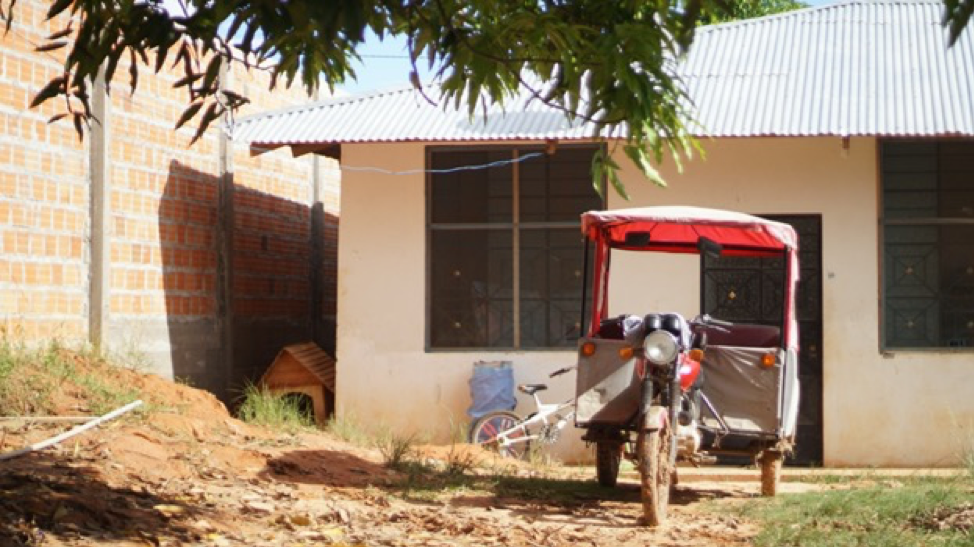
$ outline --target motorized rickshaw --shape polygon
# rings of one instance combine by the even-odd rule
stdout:
[[[677,462],[712,463],[719,456],[753,456],[761,468],[762,494],[775,495],[783,458],[794,446],[798,408],[798,331],[795,302],[799,273],[797,236],[792,226],[741,213],[693,207],[649,207],[583,213],[582,230],[586,240],[586,266],[594,249],[591,275],[586,267],[583,295],[583,334],[578,343],[576,398],[576,426],[586,429],[583,439],[596,445],[597,474],[600,484],[615,485],[622,456],[634,460],[640,473],[644,519],[648,525],[657,525],[665,519],[670,487],[677,480]],[[694,253],[713,261],[725,257],[781,257],[784,265],[782,322],[776,325],[732,323],[704,315],[688,319],[678,313],[655,310],[626,310],[627,314],[608,316],[611,255],[621,252]],[[630,282],[625,291],[669,291],[667,286],[633,286]]]

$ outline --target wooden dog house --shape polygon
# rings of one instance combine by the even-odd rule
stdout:
[[[261,378],[260,383],[276,394],[302,394],[308,396],[312,401],[315,420],[322,427],[334,412],[334,406],[336,383],[336,364],[334,359],[313,342],[308,342],[284,347]]]

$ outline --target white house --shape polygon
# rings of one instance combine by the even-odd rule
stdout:
[[[489,110],[486,120],[432,105],[409,89],[313,104],[245,119],[234,128],[235,138],[263,147],[291,146],[296,153],[317,152],[341,158],[342,176],[337,315],[338,410],[401,428],[447,432],[469,404],[467,383],[474,360],[511,360],[519,381],[547,381],[547,372],[572,363],[579,319],[582,254],[577,215],[589,208],[681,204],[730,209],[782,219],[799,228],[802,263],[801,316],[803,393],[799,433],[800,458],[833,466],[933,466],[954,464],[974,442],[974,31],[969,30],[948,50],[938,0],[853,0],[842,3],[701,29],[682,70],[697,107],[706,159],[692,161],[678,174],[669,162],[660,166],[670,188],[655,188],[621,157],[622,177],[633,199],[628,203],[611,193],[604,205],[590,189],[588,161],[593,148],[589,128],[525,98]],[[702,309],[730,319],[761,320],[776,296],[765,281],[777,274],[774,268],[742,263],[697,274],[697,257],[616,257],[610,314],[676,310],[692,316]],[[544,150],[553,143],[556,151],[485,170],[428,172],[518,158]],[[571,397],[574,385],[569,375],[550,382],[552,400]],[[565,456],[581,456],[576,443]]]

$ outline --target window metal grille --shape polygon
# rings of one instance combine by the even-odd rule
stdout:
[[[883,327],[883,348],[961,348],[974,346],[974,140],[897,141],[881,142],[882,219]]]
[[[583,211],[600,208],[603,202],[591,185],[591,161],[595,146],[561,146],[552,154],[482,170],[428,174],[428,346],[432,349],[535,349],[567,347],[575,345],[580,329],[583,242],[579,228],[579,216]],[[542,150],[536,147],[428,148],[428,168],[438,170],[468,165],[478,165],[514,158]]]

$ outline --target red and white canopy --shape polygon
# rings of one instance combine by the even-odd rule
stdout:
[[[591,240],[605,240],[612,247],[666,252],[697,253],[697,242],[702,236],[727,247],[727,254],[742,255],[753,249],[754,254],[763,254],[769,251],[798,250],[798,237],[790,225],[738,212],[687,206],[658,206],[650,207],[585,212],[582,216],[582,232]],[[638,248],[626,247],[626,236],[630,233],[644,233],[649,235],[649,244]]]
[[[698,241],[703,237],[723,245],[722,255],[751,256],[787,255],[785,289],[785,318],[784,347],[798,349],[798,330],[795,299],[799,274],[797,233],[790,225],[738,212],[687,206],[657,206],[649,207],[586,212],[582,216],[582,230],[585,237],[597,243],[592,290],[593,302],[590,332],[595,332],[602,318],[606,316],[608,303],[608,255],[611,249],[699,254]],[[639,234],[639,237],[627,238],[627,234]]]

